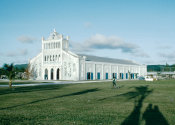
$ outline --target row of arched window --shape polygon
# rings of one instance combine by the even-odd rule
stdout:
[[[51,49],[60,48],[60,42],[54,42],[50,43],[44,43],[44,49]]]
[[[59,61],[60,55],[45,55],[44,57],[44,61]]]

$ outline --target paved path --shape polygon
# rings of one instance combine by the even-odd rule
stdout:
[[[41,85],[39,86],[44,85],[51,85],[66,84],[72,84],[83,83],[87,83],[102,82],[108,82],[113,80],[106,80],[92,81],[46,81],[42,80],[44,81],[40,80],[42,81],[34,80],[15,80],[15,82],[19,82],[19,84],[11,85],[14,86],[37,86]],[[27,82],[33,82],[35,83],[25,84],[20,84],[22,81],[22,83]],[[0,85],[0,87],[9,87],[9,85]],[[0,80],[0,82],[8,82],[8,80]],[[47,82],[48,83],[43,83],[43,82]]]

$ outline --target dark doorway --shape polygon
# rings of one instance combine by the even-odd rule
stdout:
[[[112,73],[112,78],[115,78],[115,73]]]
[[[122,79],[122,73],[120,73],[120,79]]]
[[[48,80],[48,71],[49,70],[45,69],[45,73],[44,78],[46,80]]]
[[[108,78],[108,73],[106,73],[106,81]]]
[[[93,80],[93,73],[91,71],[91,80]]]
[[[57,80],[59,80],[59,67],[57,70]]]
[[[97,79],[100,80],[100,72],[98,72],[97,75]]]
[[[87,80],[90,80],[90,72],[87,72]]]
[[[53,80],[54,71],[55,70],[51,69],[51,80]]]

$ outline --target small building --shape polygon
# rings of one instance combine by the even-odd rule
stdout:
[[[114,77],[118,79],[137,79],[137,77],[141,76],[145,76],[147,73],[147,69],[146,65],[142,65],[129,60],[117,59],[103,57],[91,56],[93,55],[76,54],[70,51],[69,48],[69,37],[63,37],[63,35],[58,33],[54,30],[47,39],[42,38],[42,50],[37,56],[30,60],[30,70],[32,73],[32,79],[41,80],[104,80],[111,79]]]
[[[173,72],[149,72],[148,71],[147,76],[149,76],[156,79],[175,79],[175,71]]]
[[[6,79],[9,78],[5,75],[2,75],[1,74],[0,79]]]

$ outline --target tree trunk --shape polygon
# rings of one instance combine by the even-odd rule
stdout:
[[[10,80],[9,83],[9,88],[12,88],[12,80]]]

